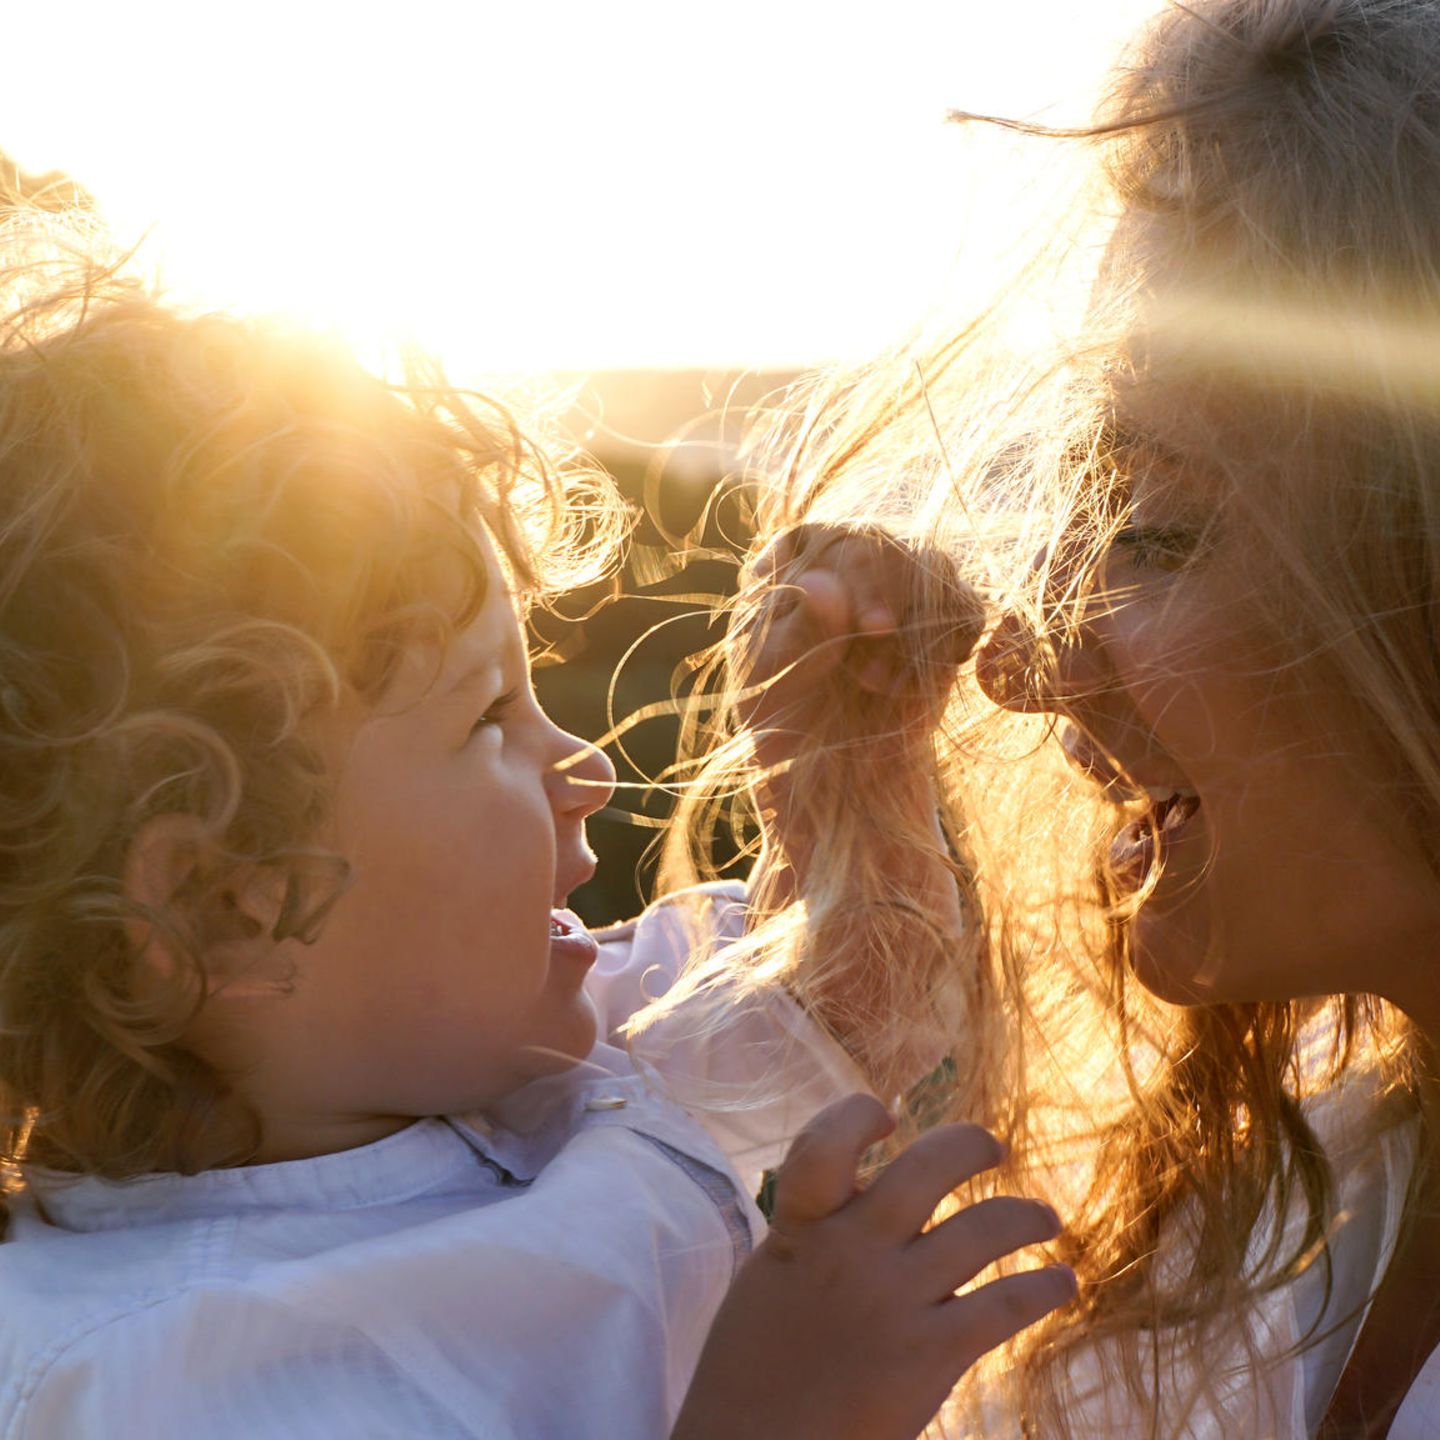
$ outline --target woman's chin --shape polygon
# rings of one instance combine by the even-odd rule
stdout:
[[[1132,923],[1129,953],[1130,967],[1135,977],[1144,988],[1159,999],[1178,1006],[1217,1003],[1227,998],[1216,989],[1220,976],[1219,956],[1212,951],[1208,925],[1202,934],[1195,933],[1195,927],[1183,923],[1187,917],[1177,912],[1165,912],[1145,907]]]

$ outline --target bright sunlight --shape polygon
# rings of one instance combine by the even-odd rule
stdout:
[[[888,6],[731,3],[504,4],[418,0],[392,7],[259,0],[241,9],[141,0],[125,5],[22,3],[7,13],[7,50],[17,57],[0,101],[0,146],[30,171],[61,168],[87,187],[123,237],[149,232],[147,252],[174,288],[212,303],[293,314],[339,332],[369,355],[385,339],[409,338],[442,355],[455,376],[498,371],[682,365],[775,367],[863,356],[903,329],[942,293],[981,287],[1026,200],[1024,181],[990,141],[942,123],[950,107],[1067,119],[1084,113],[1096,73],[1148,2],[1039,0],[1023,6],[903,0]]]

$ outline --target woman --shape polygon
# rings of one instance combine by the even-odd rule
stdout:
[[[1072,479],[1030,619],[1008,616],[980,655],[980,683],[1003,706],[1056,714],[1071,763],[1128,809],[1104,869],[1130,969],[1155,996],[1192,1010],[1157,1097],[1178,1112],[1189,1089],[1199,1179],[1167,1175],[1157,1152],[1183,1153],[1160,1114],[1116,1147],[1117,1161],[1151,1180],[1117,1215],[1140,1229],[1197,1216],[1189,1295],[1171,1292],[1159,1274],[1143,1284],[1163,1326],[1211,1288],[1216,1315],[1247,1310],[1259,1290],[1326,1260],[1330,1293],[1292,1340],[1309,1353],[1297,1376],[1257,1355],[1251,1397],[1274,1403],[1272,1423],[1330,1435],[1384,1435],[1440,1339],[1433,1107],[1440,1001],[1435,962],[1440,940],[1440,380],[1440,15],[1433,6],[1380,0],[1233,0],[1165,14],[1118,85],[1101,138],[1121,208],[1092,313],[1123,317],[1091,394],[1099,400],[1084,469]],[[1340,1002],[1337,1032],[1383,1056],[1421,1122],[1398,1138],[1416,1144],[1398,1242],[1392,1250],[1382,1203],[1395,1184],[1397,1137],[1370,1147],[1369,1213],[1336,1228],[1332,1162],[1292,1103],[1315,1077],[1297,1037],[1328,1033],[1309,1013],[1323,996],[1364,997]],[[1309,1214],[1316,1255],[1268,1256],[1264,1198]],[[1393,1433],[1440,1429],[1439,1356]],[[1239,1256],[1214,1232],[1230,1212],[1247,1241]],[[1114,1324],[1102,1284],[1093,1301],[1098,1332]],[[1235,1070],[1227,1086],[1211,1064],[1230,1049]],[[1276,1391],[1282,1377],[1306,1389],[1298,1406]],[[1284,1205],[1287,1176],[1303,1187],[1304,1204]],[[1393,1120],[1380,1106],[1370,1118],[1378,1140]]]
[[[1102,158],[1111,227],[1080,333],[1053,364],[1000,368],[993,322],[953,336],[901,390],[884,366],[790,406],[769,459],[761,541],[794,524],[882,525],[991,569],[1041,543],[974,667],[981,688],[1010,715],[999,744],[978,731],[963,680],[935,737],[948,846],[927,852],[965,877],[986,923],[954,1055],[955,1109],[1011,1130],[1018,1163],[1049,1177],[1082,1285],[1082,1323],[1057,1324],[1017,1365],[1025,1421],[1040,1435],[1404,1436],[1440,1435],[1440,1208],[1435,1113],[1440,958],[1440,9],[1428,0],[1201,0],[1165,10],[1125,60],[1095,127],[1065,134]],[[878,777],[821,807],[838,869],[807,919],[833,917],[849,879],[875,916],[894,906],[855,848]],[[944,614],[922,585],[898,612],[923,654]],[[741,694],[754,631],[741,622],[730,685]],[[803,596],[826,565],[810,548],[790,577]],[[734,745],[716,766],[734,779]]]

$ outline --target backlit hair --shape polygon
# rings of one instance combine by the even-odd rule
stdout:
[[[1203,470],[1226,516],[1252,536],[1250,608],[1290,660],[1295,681],[1334,702],[1346,749],[1362,733],[1393,797],[1396,829],[1440,872],[1440,221],[1440,8],[1425,0],[1190,0],[1167,7],[1124,56],[1095,125],[1065,132],[1011,126],[1089,151],[1101,165],[1096,224],[1112,227],[1079,333],[1045,364],[1004,351],[1002,298],[994,315],[858,376],[819,380],[788,397],[756,468],[762,545],[781,527],[804,522],[887,523],[918,545],[944,547],[1027,622],[1005,684],[1035,685],[1088,604],[1103,603],[1101,557],[1125,515],[1130,477],[1150,459],[1128,423],[1138,408],[1180,480]],[[969,951],[981,1053],[1006,1059],[990,1076],[966,1068],[970,1032],[957,1035],[953,1115],[1000,1122],[1016,1141],[1009,1183],[1049,1192],[1071,1228],[1058,1248],[1081,1274],[1081,1306],[1023,1338],[1009,1356],[1026,1425],[1037,1435],[1102,1433],[1075,1399],[1082,1374],[1109,1386],[1116,1412],[1148,1416],[1143,1434],[1180,1435],[1209,1407],[1244,1416],[1234,1433],[1260,1433],[1262,1340],[1250,1323],[1259,1299],[1327,1257],[1334,1175],[1302,1101],[1351,1083],[1396,1102],[1370,1111],[1376,1131],[1415,1107],[1417,1050],[1405,1019],[1373,998],[1174,1008],[1140,991],[1125,967],[1127,902],[1118,902],[1102,859],[1117,813],[1065,769],[1045,718],[983,714],[967,671],[937,727],[938,785],[949,832],[963,840],[982,941]],[[866,890],[864,827],[881,795],[851,792],[836,843]],[[951,1433],[979,1423],[956,1407]]]
[[[100,256],[104,242],[69,223],[14,211],[0,226],[0,1158],[114,1177],[242,1162],[257,1143],[253,1120],[231,1105],[221,1079],[177,1042],[205,996],[203,955],[228,865],[259,862],[283,879],[286,900],[275,939],[312,936],[347,880],[345,858],[315,847],[333,788],[313,723],[348,696],[374,702],[407,644],[444,640],[477,613],[489,582],[479,533],[488,532],[519,595],[539,601],[611,564],[623,516],[605,477],[550,459],[503,406],[418,369],[407,386],[382,384],[335,344],[269,322],[184,311]],[[122,892],[126,847],[147,819],[173,814],[196,818],[219,858],[165,914],[150,914]],[[189,963],[139,986],[125,926],[138,920],[165,927]]]

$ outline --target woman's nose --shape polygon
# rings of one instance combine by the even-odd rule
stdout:
[[[1042,688],[1039,684],[1039,648],[1037,638],[1028,622],[1013,611],[1005,614],[995,629],[983,643],[976,654],[976,676],[982,690],[997,705],[1014,711],[1032,712],[1044,709]]]
[[[1104,664],[1094,641],[1084,630],[1063,637],[1051,647],[1043,646],[1028,620],[1013,611],[1007,613],[977,653],[976,674],[981,687],[990,699],[1007,710],[1026,713],[1053,711],[1098,692],[1104,684]]]
[[[1088,625],[1065,626],[1059,636],[1048,645],[1043,643],[1026,616],[1010,609],[976,654],[977,678],[984,692],[998,705],[1016,712],[1032,713],[1056,710],[1099,689],[1104,683],[1105,662]],[[1049,601],[1068,592],[1076,577],[1077,557],[1067,535],[1038,550],[1031,560],[1031,576]]]
[[[560,731],[561,757],[555,762],[552,772],[552,783],[557,809],[582,819],[606,805],[614,794],[616,774],[613,764],[597,746]]]

